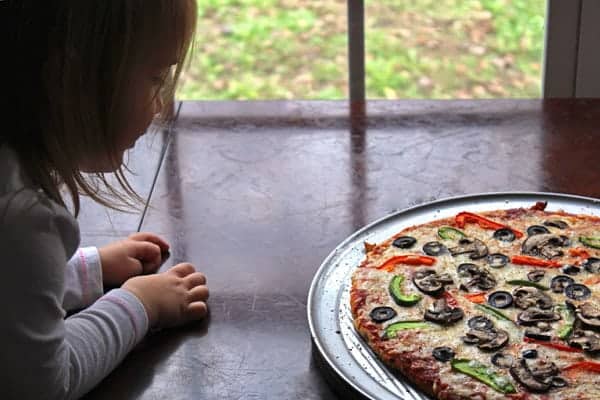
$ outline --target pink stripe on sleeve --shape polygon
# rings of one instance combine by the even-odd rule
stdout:
[[[122,307],[128,315],[131,320],[133,327],[135,338],[139,338],[137,327],[135,322],[135,318],[134,314],[125,302],[119,298],[115,297],[108,297],[108,296],[103,298],[104,301],[109,301],[114,303]]]
[[[82,249],[78,250],[79,257],[83,267],[82,270],[82,296],[84,304],[89,304],[89,299],[88,276],[88,267],[86,259],[84,253]]]

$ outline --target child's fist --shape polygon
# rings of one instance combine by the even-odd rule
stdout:
[[[156,272],[161,265],[163,260],[163,254],[168,251],[169,246],[162,238],[150,233],[137,233],[132,235],[127,239],[112,243],[99,249],[104,283],[110,286],[119,286],[132,277],[139,275]]]

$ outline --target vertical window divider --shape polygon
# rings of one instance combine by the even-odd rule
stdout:
[[[348,18],[348,55],[349,77],[349,84],[350,104],[351,112],[363,110],[364,114],[365,102],[366,98],[365,93],[365,23],[364,0],[347,0]]]

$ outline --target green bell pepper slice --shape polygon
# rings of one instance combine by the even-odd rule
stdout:
[[[394,323],[387,326],[384,333],[384,338],[391,339],[396,337],[398,332],[402,330],[412,329],[431,328],[432,326],[431,324],[424,321],[401,321]]]
[[[476,361],[465,359],[453,359],[451,362],[451,367],[455,370],[474,378],[482,382],[497,391],[504,394],[516,393],[517,391],[507,376],[501,375],[494,372],[490,369],[490,367]]]
[[[589,237],[581,236],[580,238],[579,236],[579,241],[584,245],[588,247],[596,249],[600,249],[600,237],[596,236],[597,237]]]
[[[438,229],[438,236],[443,239],[450,240],[459,240],[467,236],[461,231],[455,228],[448,226],[443,226]]]
[[[514,321],[510,318],[498,310],[492,307],[485,304],[476,304],[475,307],[480,310],[496,317],[496,318],[514,323]]]
[[[402,291],[401,284],[404,282],[405,278],[403,275],[395,275],[392,279],[389,285],[389,292],[393,299],[398,305],[403,306],[411,306],[416,304],[423,298],[418,294],[404,294]]]

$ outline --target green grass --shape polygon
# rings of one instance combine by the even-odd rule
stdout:
[[[541,97],[541,66],[543,49],[546,0],[366,0],[367,94],[369,98],[460,98]],[[339,99],[347,97],[347,66],[346,1],[268,0],[200,0],[198,32],[190,68],[185,74],[178,97],[182,99]]]

